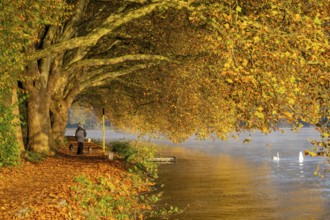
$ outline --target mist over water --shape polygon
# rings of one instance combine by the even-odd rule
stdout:
[[[324,169],[329,168],[328,164],[324,159],[318,158],[305,157],[302,163],[298,162],[299,151],[313,148],[307,138],[318,138],[319,134],[313,128],[306,128],[297,133],[293,133],[288,129],[283,133],[274,133],[267,135],[256,133],[251,135],[251,142],[243,145],[243,140],[250,135],[244,134],[237,141],[231,140],[227,142],[219,141],[210,141],[200,142],[192,140],[181,145],[185,150],[178,154],[178,160],[176,164],[165,164],[160,166],[160,182],[164,184],[164,198],[163,203],[171,204],[181,208],[187,207],[186,212],[177,219],[203,220],[212,219],[330,219],[330,173],[323,179],[313,174],[318,165]],[[273,161],[272,157],[279,153],[280,161]],[[185,158],[185,154],[190,155]]]
[[[186,210],[182,215],[176,217],[176,219],[190,220],[227,219],[330,219],[330,171],[323,179],[313,173],[319,165],[323,169],[330,169],[329,165],[324,158],[313,158],[306,156],[301,164],[298,160],[299,152],[313,148],[307,138],[318,139],[320,135],[312,128],[303,128],[297,133],[292,133],[289,129],[285,129],[285,133],[276,132],[266,135],[259,133],[243,134],[236,140],[223,141],[217,140],[196,141],[192,138],[179,145],[175,145],[168,141],[162,140],[155,140],[156,143],[163,145],[170,145],[163,150],[163,156],[176,156],[178,160],[173,164],[160,164],[158,184],[165,184],[160,190],[164,193],[161,203],[173,205]],[[134,139],[135,135],[127,135],[110,131],[106,132],[107,141],[121,138]],[[87,131],[89,137],[102,139],[102,131]],[[281,157],[279,161],[272,160],[272,156],[276,156],[277,151]],[[243,140],[251,136],[251,142],[243,145]],[[66,135],[72,135],[69,130]]]

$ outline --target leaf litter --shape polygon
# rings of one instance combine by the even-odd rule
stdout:
[[[116,184],[125,184],[127,188],[134,188],[128,180],[127,164],[120,160],[109,161],[106,157],[102,155],[102,151],[96,151],[91,155],[88,154],[76,156],[75,153],[63,148],[59,149],[59,153],[53,157],[48,157],[45,161],[38,163],[23,162],[19,167],[6,167],[0,169],[0,219],[85,219],[83,214],[84,210],[79,202],[74,199],[75,193],[72,189],[75,183],[75,178],[81,174],[91,179],[96,179],[101,176],[109,178]]]

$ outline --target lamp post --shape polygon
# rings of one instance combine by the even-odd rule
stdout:
[[[103,108],[102,112],[103,110],[102,121],[102,141],[103,139],[102,145],[103,149],[103,153],[105,153],[105,109]]]

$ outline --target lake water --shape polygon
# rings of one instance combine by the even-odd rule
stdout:
[[[323,179],[313,173],[319,165],[322,169],[329,169],[329,165],[323,158],[313,158],[306,156],[303,163],[299,163],[298,159],[299,151],[313,148],[306,138],[319,138],[318,133],[312,128],[302,128],[299,133],[292,133],[289,129],[285,129],[285,133],[276,132],[266,135],[255,133],[251,135],[251,142],[243,145],[243,139],[250,136],[242,134],[238,140],[220,141],[198,141],[191,139],[178,146],[166,141],[156,141],[157,143],[171,145],[163,151],[169,156],[175,155],[178,160],[173,164],[160,164],[158,184],[164,184],[163,190],[162,204],[169,204],[187,210],[181,215],[174,219],[191,220],[232,219],[330,219],[330,171]],[[107,130],[107,140],[123,138],[134,139],[133,135],[127,136]],[[86,131],[94,138],[100,135],[100,131]],[[273,161],[272,158],[279,151],[280,161]]]

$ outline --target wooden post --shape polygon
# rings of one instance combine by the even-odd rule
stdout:
[[[105,109],[103,108],[102,123],[103,127],[102,132],[102,138],[103,142],[102,143],[103,149],[103,153],[105,153]]]

